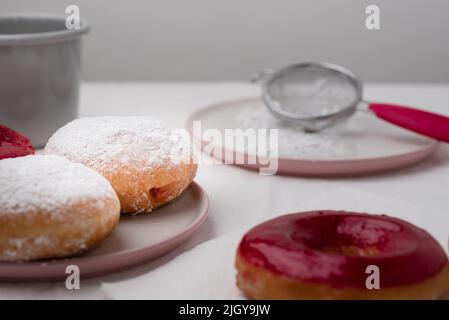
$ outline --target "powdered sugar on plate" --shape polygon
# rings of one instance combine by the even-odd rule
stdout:
[[[350,158],[356,153],[355,146],[344,135],[346,123],[341,123],[316,133],[305,133],[299,126],[295,126],[294,123],[281,120],[275,117],[264,107],[259,104],[255,105],[250,105],[242,109],[236,116],[238,125],[243,129],[278,129],[278,155],[282,158],[297,158],[307,160],[332,160]]]
[[[76,162],[84,163],[104,174],[115,171],[124,165],[132,165],[144,168],[161,166],[168,166],[190,161],[191,152],[190,139],[188,133],[182,130],[174,130],[167,127],[159,120],[149,117],[93,117],[91,118],[81,118],[73,121],[58,130],[49,140],[43,153],[62,155]]]
[[[116,198],[116,195],[109,182],[102,176],[93,170],[82,165],[73,163],[59,156],[31,155],[24,157],[0,160],[0,214],[26,214],[31,216],[36,212],[43,210],[49,214],[52,219],[59,220],[64,219],[60,209],[87,199],[97,202],[98,206],[102,206],[105,198]]]

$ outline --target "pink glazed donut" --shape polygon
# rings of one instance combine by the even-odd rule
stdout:
[[[449,270],[447,255],[436,240],[427,232],[405,221],[383,215],[374,215],[340,211],[315,211],[286,215],[270,220],[255,227],[246,234],[241,241],[236,254],[237,285],[247,297],[255,299],[434,299],[439,297],[449,289]],[[366,285],[367,267],[373,265],[379,267],[380,289],[369,290]]]

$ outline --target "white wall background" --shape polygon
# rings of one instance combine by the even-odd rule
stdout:
[[[309,60],[334,62],[344,65],[359,74],[367,81],[410,82],[449,82],[449,0],[443,0],[145,0],[0,0],[0,13],[11,12],[42,12],[63,13],[67,4],[78,4],[82,16],[92,24],[92,31],[84,40],[83,72],[85,80],[138,81],[192,80],[244,80],[265,67],[278,67],[291,63]],[[369,31],[364,27],[365,7],[370,4],[377,4],[381,10],[381,31]]]

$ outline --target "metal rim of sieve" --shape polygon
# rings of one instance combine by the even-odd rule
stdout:
[[[308,62],[291,65],[275,71],[262,71],[259,76],[262,84],[262,99],[269,110],[276,117],[284,120],[293,121],[311,131],[317,131],[321,129],[315,130],[315,122],[326,121],[330,122],[327,126],[333,123],[339,119],[346,118],[353,114],[362,100],[362,93],[363,89],[362,84],[358,77],[352,72],[345,68],[335,64],[323,62]],[[289,72],[293,69],[307,69],[310,68],[317,68],[332,72],[345,79],[355,88],[355,97],[353,102],[348,105],[343,107],[336,111],[324,115],[312,116],[303,116],[284,110],[279,104],[279,103],[272,99],[268,91],[269,86],[281,76],[287,72]]]

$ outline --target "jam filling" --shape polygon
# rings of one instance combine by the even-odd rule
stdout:
[[[19,157],[34,154],[35,152],[30,140],[26,137],[11,129],[5,126],[0,125],[0,160],[2,159]]]

